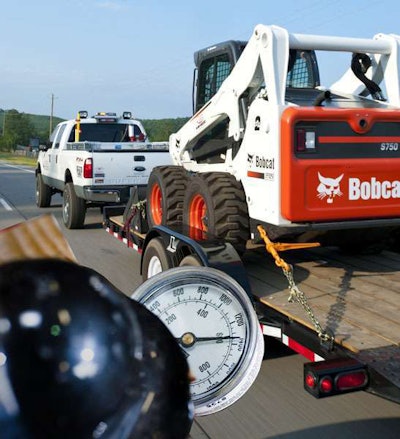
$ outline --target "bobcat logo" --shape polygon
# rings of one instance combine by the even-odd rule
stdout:
[[[342,196],[343,194],[340,189],[340,182],[345,174],[342,174],[338,177],[334,179],[322,176],[318,171],[318,175],[320,183],[317,188],[318,193],[317,197],[322,200],[327,197],[327,203],[332,204],[335,196]]]
[[[254,154],[248,154],[247,157],[247,161],[250,166],[253,164]]]

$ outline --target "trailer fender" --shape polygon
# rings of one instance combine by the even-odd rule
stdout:
[[[145,254],[150,242],[154,239],[161,239],[171,262],[173,267],[179,267],[185,258],[185,266],[189,260],[188,256],[192,256],[192,262],[196,261],[196,265],[200,265],[215,268],[226,273],[236,280],[245,290],[250,297],[252,297],[250,284],[243,264],[237,252],[231,244],[222,239],[211,237],[207,239],[199,241],[189,238],[188,234],[171,228],[159,225],[152,228],[147,234],[142,248],[141,269],[141,273],[143,277],[143,262]]]

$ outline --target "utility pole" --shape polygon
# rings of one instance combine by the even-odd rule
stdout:
[[[51,110],[50,115],[49,132],[49,136],[50,136],[53,130],[53,117],[54,105],[54,101],[55,97],[53,93],[51,95]]]

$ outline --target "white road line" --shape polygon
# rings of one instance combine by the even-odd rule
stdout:
[[[35,173],[35,170],[29,169],[30,168],[25,168],[18,166],[4,163],[0,163],[3,166],[14,168],[25,172],[31,173]]]
[[[8,211],[12,211],[14,209],[2,198],[0,198],[0,204],[2,204],[4,208]]]

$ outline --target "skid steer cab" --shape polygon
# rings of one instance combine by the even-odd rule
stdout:
[[[257,225],[263,224],[272,238],[293,241],[319,240],[325,244],[334,243],[350,250],[360,250],[373,244],[377,250],[391,231],[399,226],[400,204],[400,181],[398,177],[400,162],[400,99],[398,51],[400,36],[380,34],[368,39],[292,34],[280,27],[257,25],[248,41],[229,41],[211,46],[195,53],[194,115],[179,131],[171,135],[169,145],[173,165],[155,168],[149,178],[147,197],[147,216],[150,225],[171,225],[182,222],[227,240],[242,254],[250,237],[258,241]],[[328,51],[330,58],[337,52],[348,52],[348,60],[336,81],[323,86],[323,70],[319,68],[318,57],[321,51]]]

